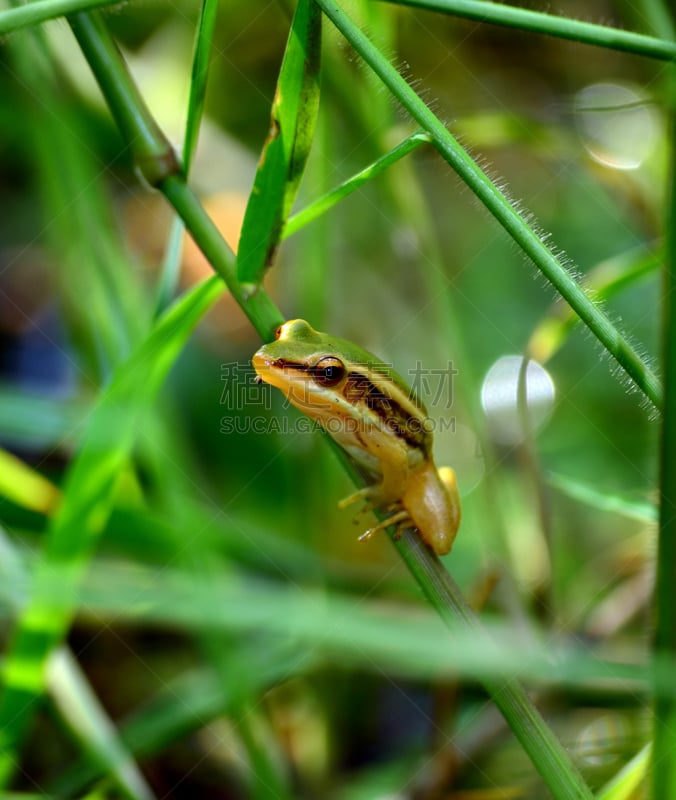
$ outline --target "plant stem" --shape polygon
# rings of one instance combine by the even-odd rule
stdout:
[[[75,36],[99,84],[125,140],[129,145],[134,162],[140,173],[152,187],[156,187],[164,178],[176,173],[180,168],[175,151],[148,110],[124,63],[118,48],[106,28],[99,12],[83,12],[70,16],[68,20]]]
[[[507,678],[502,681],[484,679],[482,683],[543,778],[556,800],[590,800],[592,795],[566,751],[547,725],[519,682],[514,679]],[[438,558],[426,548],[415,531],[408,530],[394,545],[426,596],[451,631],[471,630],[481,642],[488,635],[472,610],[467,604],[458,586]]]
[[[540,33],[556,37],[663,60],[671,61],[676,60],[676,46],[673,42],[642,34],[511,6],[479,0],[389,0],[389,2],[441,12],[464,18]]]
[[[660,691],[662,680],[670,676],[672,680],[676,666],[676,308],[674,304],[676,289],[676,122],[672,116],[672,139],[671,192],[666,229],[667,237],[663,297],[663,367],[665,387],[665,399],[660,452],[660,494],[656,585],[655,589],[656,623],[654,650],[656,677],[655,692],[653,770],[653,800],[669,800],[676,797],[676,701]]]
[[[0,34],[4,35],[21,29],[25,27],[32,26],[63,16],[89,9],[111,5],[118,2],[118,0],[35,0],[27,4],[0,11]]]
[[[195,38],[189,97],[182,154],[183,169],[187,180],[196,148],[204,107],[209,66],[209,57],[217,15],[218,5],[217,0],[203,0]],[[179,280],[184,227],[180,217],[175,217],[172,222],[163,259],[157,291],[156,316],[168,306],[176,292]]]
[[[539,233],[526,223],[514,206],[489,178],[449,132],[441,121],[417,94],[380,51],[333,0],[316,0],[342,34],[422,128],[430,134],[433,143],[442,156],[524,251],[552,285],[567,301],[601,343],[656,408],[661,407],[662,388],[657,377],[628,341],[587,295],[563,264],[545,244]]]
[[[283,316],[261,287],[240,284],[236,279],[234,254],[192,191],[187,185],[170,142],[160,129],[141,96],[118,49],[98,13],[80,13],[68,19],[114,117],[131,149],[135,162],[148,182],[160,190],[174,207],[215,271],[222,277],[231,292],[263,339],[270,339],[275,328],[283,321]]]
[[[180,216],[185,226],[215,271],[222,277],[231,293],[248,317],[257,331],[266,342],[274,338],[273,332],[285,319],[265,290],[257,285],[239,283],[236,278],[234,255],[197,198],[180,175],[173,175],[164,180],[158,187]]]

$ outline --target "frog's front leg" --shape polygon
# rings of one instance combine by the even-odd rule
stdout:
[[[410,470],[409,465],[409,449],[404,441],[383,430],[372,428],[362,440],[365,447],[368,451],[378,462],[381,478],[380,482],[363,488],[351,494],[339,502],[338,506],[342,509],[362,499],[366,500],[370,508],[385,508],[399,501],[405,492]]]

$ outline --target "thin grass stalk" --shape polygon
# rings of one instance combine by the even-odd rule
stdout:
[[[47,21],[78,12],[116,4],[120,0],[35,0],[27,4],[0,11],[0,35],[8,34],[29,26],[35,26]]]
[[[441,155],[521,248],[558,292],[562,295],[607,351],[655,407],[660,408],[662,400],[662,388],[657,377],[626,338],[594,303],[555,254],[545,244],[541,235],[528,224],[509,200],[488,177],[383,54],[333,0],[316,0],[335,25],[406,110],[432,138],[433,143]]]
[[[568,754],[546,723],[520,683],[514,679],[505,680],[483,679],[482,683],[547,785],[556,800],[590,800],[593,796]],[[487,635],[476,616],[465,600],[458,586],[440,562],[439,558],[423,545],[416,532],[409,530],[395,545],[399,553],[427,597],[451,631],[470,630],[475,634],[479,642],[485,641]]]
[[[0,694],[0,788],[6,785],[17,766],[17,754],[45,688],[46,665],[50,655],[63,640],[72,621],[78,601],[78,587],[94,548],[113,507],[116,482],[127,464],[139,416],[155,395],[194,327],[222,291],[221,283],[213,279],[200,285],[168,311],[127,362],[117,369],[113,380],[100,396],[89,425],[87,438],[67,474],[61,503],[50,523],[44,548],[34,566],[30,597],[22,610],[8,647],[2,672],[2,690]]]
[[[122,134],[130,144],[132,155],[139,170],[146,180],[161,191],[176,210],[214,270],[221,276],[232,294],[263,339],[270,339],[277,326],[283,322],[283,317],[262,287],[242,286],[236,279],[234,254],[186,182],[173,149],[151,114],[137,88],[115,43],[97,12],[79,14],[69,18],[69,22]]]
[[[534,32],[565,39],[667,61],[676,61],[676,44],[668,40],[633,32],[517,7],[480,0],[386,0],[394,4],[405,5],[440,12],[459,17]]]
[[[200,126],[204,110],[211,44],[217,16],[218,5],[217,0],[203,0],[196,32],[192,66],[190,88],[182,154],[183,168],[186,178],[190,173],[193,158],[196,151]],[[181,259],[181,248],[185,228],[179,216],[173,220],[166,247],[157,293],[156,315],[165,309],[175,294],[178,285]]]
[[[663,363],[665,396],[660,453],[660,482],[656,585],[655,590],[656,622],[654,654],[657,681],[654,711],[653,788],[653,800],[672,800],[676,795],[676,701],[660,692],[661,679],[676,674],[676,305],[676,122],[672,119],[672,152],[670,198],[667,221],[667,241],[663,291]]]

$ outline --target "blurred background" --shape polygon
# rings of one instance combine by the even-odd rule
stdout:
[[[384,535],[362,545],[356,539],[373,518],[335,506],[351,487],[327,442],[270,388],[255,386],[249,360],[261,341],[227,295],[204,318],[139,431],[133,461],[117,491],[115,508],[87,576],[70,645],[106,713],[131,735],[145,779],[157,797],[527,797],[549,796],[475,679],[422,647],[415,632],[446,637]],[[540,640],[633,664],[645,662],[652,565],[657,423],[583,326],[576,325],[544,280],[431,147],[423,146],[284,243],[265,284],[288,318],[305,317],[314,327],[357,342],[397,368],[421,392],[437,428],[434,458],[457,472],[463,503],[463,525],[447,565],[470,599],[505,636],[505,660]],[[45,25],[31,45],[27,33],[10,35],[0,47],[0,444],[60,486],[101,389],[150,327],[172,214],[162,197],[142,184],[65,21]],[[594,291],[629,338],[654,364],[659,352],[659,274],[666,162],[666,66],[647,59],[411,9],[353,2],[345,4],[448,126]],[[293,8],[291,3],[231,0],[220,9],[211,58],[206,113],[190,182],[234,249],[262,146]],[[416,129],[326,20],[318,130],[297,205],[301,208],[399,143]],[[532,667],[542,709],[594,788],[616,773],[647,741],[649,723],[641,693],[584,674],[550,686],[544,666]],[[183,131],[197,2],[132,2],[105,12],[148,106],[178,148]],[[19,788],[45,787],[78,796],[96,774],[62,717],[47,703],[27,748]],[[29,564],[40,545],[51,509],[28,507],[0,497],[5,579],[0,599],[4,640],[23,590],[9,550]],[[650,19],[628,2],[557,0],[540,10],[650,33]],[[184,242],[180,291],[212,274],[193,242]],[[517,382],[527,354],[528,434],[517,404]]]

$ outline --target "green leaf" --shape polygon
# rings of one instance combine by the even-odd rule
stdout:
[[[612,778],[597,795],[597,800],[631,800],[637,796],[636,791],[647,775],[651,754],[651,745],[647,745]]]
[[[27,465],[20,459],[5,450],[0,449],[0,494],[22,507],[34,511],[47,514],[53,510],[59,499],[59,490],[47,479]]]
[[[334,207],[340,201],[377,176],[385,170],[421,146],[430,142],[429,136],[422,132],[416,132],[375,161],[316,200],[288,219],[284,227],[282,238],[287,238]]]
[[[282,227],[291,210],[310,150],[319,106],[319,76],[321,45],[321,12],[312,0],[299,0],[289,36],[272,107],[270,130],[265,143],[246,212],[238,248],[238,280],[250,283],[260,282],[265,269],[272,263],[282,232]]]
[[[572,498],[604,512],[616,513],[622,516],[634,519],[644,523],[655,523],[657,519],[657,508],[649,502],[641,502],[633,501],[619,495],[604,493],[595,488],[570,477],[550,472],[548,476],[548,482],[551,486]]]
[[[221,293],[223,287],[220,279],[212,278],[184,295],[160,320],[146,340],[116,372],[111,384],[104,390],[93,413],[83,447],[69,470],[60,506],[50,525],[44,550],[35,566],[31,596],[20,617],[8,650],[2,674],[2,693],[0,697],[0,783],[6,782],[17,763],[16,751],[38,706],[37,701],[45,687],[45,669],[48,657],[64,637],[74,613],[78,584],[112,509],[117,481],[127,462],[141,415],[153,399],[196,324]]]

